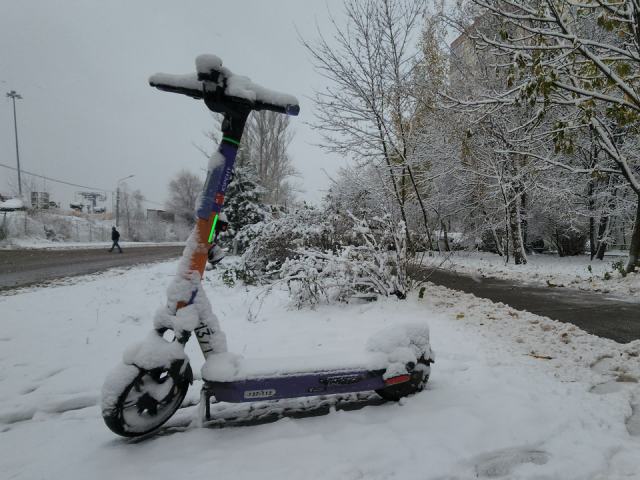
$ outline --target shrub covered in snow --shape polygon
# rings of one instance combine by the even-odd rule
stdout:
[[[316,207],[305,205],[280,216],[245,227],[236,238],[242,243],[249,245],[242,258],[247,269],[255,272],[259,275],[268,277],[276,274],[287,259],[299,255],[295,252],[299,249],[311,249],[323,252],[337,250],[346,239],[344,234],[348,228],[341,227],[344,219],[336,215],[328,215],[320,209]]]
[[[347,301],[354,298],[373,299],[380,295],[385,296],[395,295],[404,299],[409,288],[406,229],[403,222],[396,223],[388,216],[367,221],[353,216],[329,215],[314,207],[306,206],[280,218],[250,226],[242,233],[249,237],[253,237],[249,247],[239,262],[225,262],[227,267],[221,274],[225,283],[232,284],[239,279],[247,283],[272,282],[265,292],[269,291],[274,285],[286,285],[290,292],[295,307],[313,306],[320,302]]]
[[[365,221],[352,217],[354,222],[353,235],[357,243],[341,247],[333,251],[321,251],[316,249],[302,248],[297,250],[295,255],[285,261],[279,272],[282,279],[287,284],[296,307],[313,306],[321,300],[331,301],[347,301],[352,298],[374,298],[379,295],[386,296],[395,295],[401,298],[405,298],[408,288],[406,269],[407,260],[406,231],[404,223],[394,224],[388,217],[374,219],[372,223],[381,228],[375,230]]]

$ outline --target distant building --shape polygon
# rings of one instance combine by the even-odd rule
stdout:
[[[506,80],[506,67],[500,67],[496,72],[495,65],[505,63],[507,58],[497,58],[490,47],[480,51],[476,50],[476,42],[464,32],[450,44],[450,61],[449,80],[452,86],[475,88],[473,84],[473,77],[481,73],[488,79],[490,70],[496,79]],[[500,28],[491,12],[486,12],[474,20],[473,24],[468,29],[472,36],[481,32],[489,38],[495,38]],[[521,37],[527,34],[519,28],[514,31]]]
[[[147,220],[157,220],[170,223],[175,223],[175,213],[167,212],[163,210],[147,209]]]
[[[33,191],[35,192],[31,192],[31,207],[35,209],[48,209],[50,206],[50,200],[48,192],[37,192]]]

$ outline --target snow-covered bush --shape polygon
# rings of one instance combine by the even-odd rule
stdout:
[[[378,296],[395,295],[404,299],[409,288],[407,273],[407,237],[404,222],[394,222],[390,216],[369,221],[351,216],[328,215],[316,208],[307,206],[281,218],[251,226],[254,236],[249,247],[239,262],[229,266],[222,273],[223,281],[232,285],[236,280],[248,278],[252,281],[272,282],[265,293],[276,285],[287,285],[295,307],[313,306],[320,302],[347,301],[353,298],[374,299]]]
[[[269,278],[278,271],[288,258],[292,258],[299,255],[298,249],[310,249],[322,252],[336,250],[347,240],[344,234],[347,228],[342,228],[343,219],[336,215],[329,215],[316,207],[304,205],[287,214],[251,225],[246,226],[236,237],[240,243],[249,245],[242,258],[245,266],[260,276]]]
[[[279,271],[282,281],[286,282],[295,306],[299,308],[306,306],[313,306],[321,301],[347,301],[353,298],[375,298],[379,295],[386,296],[394,295],[404,299],[408,290],[406,229],[403,222],[396,224],[388,217],[374,219],[371,226],[366,221],[353,218],[354,224],[353,233],[356,244],[344,246],[334,251],[323,252],[315,249],[303,248],[296,250],[297,255],[286,260]]]

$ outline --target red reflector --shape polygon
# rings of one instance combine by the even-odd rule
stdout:
[[[395,377],[390,378],[385,381],[386,385],[392,385],[405,382],[409,380],[410,376],[407,374],[408,375],[403,375]]]

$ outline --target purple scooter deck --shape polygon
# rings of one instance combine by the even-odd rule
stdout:
[[[258,378],[226,383],[205,381],[203,389],[207,397],[215,396],[216,401],[236,403],[332,394],[336,394],[376,390],[387,386],[383,378],[384,370],[375,371],[359,370],[343,370],[341,371],[327,371],[302,374]]]

